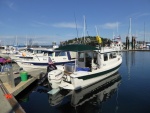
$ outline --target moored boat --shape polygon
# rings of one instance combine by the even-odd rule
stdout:
[[[26,57],[19,60],[15,60],[16,63],[26,71],[29,71],[35,69],[39,69],[44,68],[45,70],[48,65],[48,63],[51,59],[53,63],[58,67],[63,68],[64,64],[69,63],[74,63],[75,61],[74,57],[73,59],[70,52],[66,51],[50,50],[43,50],[43,54],[45,55],[41,56],[43,55],[39,56],[35,56],[37,55],[30,57]]]
[[[79,44],[81,45],[68,45],[57,48],[58,50],[75,51],[77,52],[77,58],[75,63],[70,64],[66,64],[64,65],[64,69],[63,71],[58,69],[56,70],[54,70],[48,73],[48,80],[52,88],[55,89],[60,88],[72,90],[77,90],[88,86],[94,83],[104,79],[117,72],[122,62],[122,57],[120,53],[114,48],[101,48],[101,50],[92,46],[87,45],[83,45]]]

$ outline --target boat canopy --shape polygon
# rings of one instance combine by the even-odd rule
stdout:
[[[72,44],[74,45],[70,45],[60,46],[61,47],[54,49],[57,50],[70,51],[76,51],[74,52],[81,51],[88,51],[99,50],[99,49],[93,46],[81,44]]]

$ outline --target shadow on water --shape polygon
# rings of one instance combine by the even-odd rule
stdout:
[[[103,80],[98,82],[90,86],[85,88],[78,91],[73,91],[61,89],[63,90],[61,90],[57,93],[53,95],[47,93],[47,92],[52,89],[45,84],[38,86],[36,81],[33,85],[33,86],[26,90],[16,97],[19,102],[23,108],[24,108],[27,113],[33,112],[40,113],[42,112],[47,113],[51,112],[68,113],[74,113],[74,112],[78,113],[82,112],[83,113],[97,113],[101,112],[103,103],[105,102],[113,96],[118,91],[117,89],[121,82],[121,77],[119,73],[118,72]],[[29,111],[29,106],[32,106]],[[36,106],[36,109],[35,109],[32,107]],[[44,108],[43,109],[43,110],[40,109]],[[32,101],[35,100],[37,101]],[[32,108],[34,109],[33,111]],[[46,99],[47,97],[47,101]]]

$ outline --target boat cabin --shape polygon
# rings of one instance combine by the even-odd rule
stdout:
[[[90,51],[78,52],[78,57],[76,63],[76,67],[77,67],[76,71],[81,70],[82,70],[82,69],[86,71],[85,68],[90,68],[88,69],[86,70],[89,71],[95,70],[99,68],[103,68],[101,67],[106,66],[111,65],[111,64],[116,62],[117,61],[116,56],[117,58],[117,51],[111,51],[105,50],[101,50],[101,53],[98,49],[98,51]]]

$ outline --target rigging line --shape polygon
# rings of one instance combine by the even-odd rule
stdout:
[[[85,29],[87,33],[88,37],[89,36],[87,28],[86,18],[85,20]]]
[[[78,35],[78,31],[77,27],[76,16],[74,12],[74,14],[75,22],[77,35],[77,38],[79,38]]]

